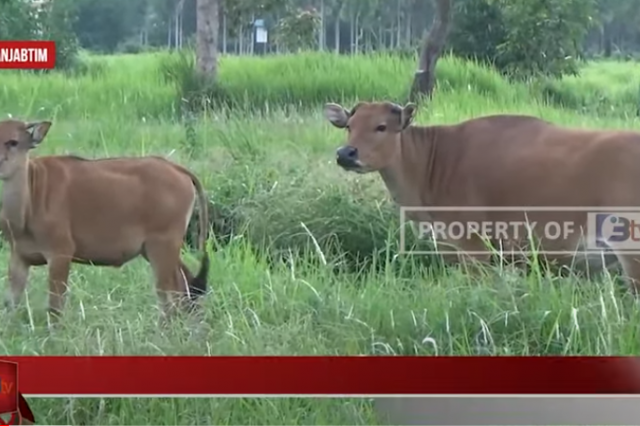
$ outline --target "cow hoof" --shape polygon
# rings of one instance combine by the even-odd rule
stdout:
[[[14,311],[15,309],[15,305],[11,299],[7,298],[4,301],[4,309],[7,311]]]

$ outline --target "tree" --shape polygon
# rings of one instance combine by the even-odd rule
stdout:
[[[297,9],[299,10],[290,10],[285,17],[281,18],[278,23],[276,29],[276,36],[277,42],[289,51],[299,51],[305,49],[310,49],[319,43],[316,34],[321,24],[321,19],[318,13],[315,9],[307,10]]]
[[[593,27],[595,11],[594,0],[465,0],[456,4],[452,26],[452,31],[448,38],[448,43],[454,54],[468,58],[474,58],[491,64],[508,77],[525,78],[545,76],[558,77],[568,74],[575,74],[578,70],[578,60],[583,54],[583,47],[589,27]],[[628,0],[615,0],[621,3]]]
[[[73,31],[73,25],[77,18],[74,0],[58,0],[54,1],[48,1],[41,5],[38,12],[39,29],[39,33],[43,39],[51,40],[56,43],[56,68],[63,69],[68,69],[73,67],[76,61],[79,44],[76,35]]]
[[[0,40],[23,40],[36,39],[52,40],[56,42],[56,69],[66,69],[74,66],[77,50],[77,40],[72,30],[72,26],[75,19],[75,11],[72,0],[62,0],[43,2],[39,4],[18,0],[0,0]]]
[[[231,35],[238,35],[245,28],[252,24],[253,17],[266,15],[284,3],[280,0],[222,0],[228,30]]]
[[[495,1],[487,0],[465,0],[456,2],[454,6],[451,31],[448,36],[447,45],[455,55],[463,58],[477,60],[495,65],[495,61],[498,55],[498,46],[506,41],[506,30],[502,13],[501,5]]]
[[[210,81],[215,81],[217,74],[218,21],[218,13],[219,7],[218,0],[197,0],[197,9],[196,70],[200,78]]]
[[[501,6],[506,32],[505,41],[498,46],[498,56],[496,60],[505,72],[515,77],[527,77],[536,76],[559,77],[566,74],[578,74],[578,61],[582,53],[582,44],[590,27],[594,24],[595,4],[594,0],[549,0],[545,1],[519,0],[497,0]]]
[[[77,11],[78,18],[73,22],[73,29],[82,47],[103,52],[113,52],[122,41],[134,35],[138,30],[139,25],[143,23],[146,10],[146,2],[139,0],[74,0],[74,5]],[[55,0],[51,3],[59,1]]]
[[[421,95],[425,95],[431,98],[435,84],[435,71],[436,65],[445,44],[451,20],[451,0],[434,0],[436,11],[430,31],[425,35],[419,59],[418,69],[415,74],[410,94],[410,99],[414,101]]]
[[[600,35],[600,47],[604,52],[604,57],[611,57],[613,48],[615,35],[625,34],[625,40],[633,40],[634,34],[640,42],[638,27],[640,27],[640,2],[631,0],[597,0],[597,9],[601,20],[599,29]]]

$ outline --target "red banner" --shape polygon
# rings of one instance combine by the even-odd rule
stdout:
[[[17,41],[11,41],[5,40],[0,42],[0,69],[52,69],[55,67],[56,55],[56,46],[54,41],[33,40]]]
[[[640,358],[610,357],[385,357],[379,356],[339,357],[276,357],[258,356],[236,357],[6,357],[2,359],[19,363],[19,391],[26,395],[176,395],[203,394],[211,395],[324,394],[329,395],[420,394],[591,394],[640,393]]]

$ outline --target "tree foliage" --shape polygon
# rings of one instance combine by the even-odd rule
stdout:
[[[19,0],[4,0],[0,2],[0,40],[25,40],[33,37],[37,29],[35,25],[34,9],[30,7],[27,3]]]
[[[284,2],[280,0],[222,0],[222,7],[226,17],[230,35],[236,35],[244,28],[248,28],[252,26],[254,17],[259,17],[269,14]]]
[[[453,10],[453,22],[448,41],[449,45],[457,55],[467,58],[485,60],[495,62],[498,55],[498,46],[506,40],[506,30],[501,10],[498,3],[486,0],[459,0],[454,3]]]
[[[56,45],[56,65],[60,68],[71,68],[75,63],[76,56],[79,49],[79,43],[77,37],[72,28],[74,23],[77,19],[74,6],[74,0],[58,0],[45,3],[38,12],[38,21],[40,22],[41,38],[55,41]]]
[[[83,47],[96,51],[107,52],[113,52],[119,44],[133,35],[138,31],[146,11],[147,2],[140,0],[74,0],[78,18],[74,23],[73,29]]]
[[[73,65],[78,49],[77,37],[71,28],[76,18],[73,0],[59,0],[46,2],[41,7],[35,7],[32,3],[21,0],[1,0],[0,5],[0,40],[52,40],[56,42],[56,68],[61,69],[69,68]]]
[[[498,59],[508,73],[519,75],[544,75],[558,77],[567,74],[576,74],[578,70],[578,61],[582,55],[583,40],[594,23],[595,2],[591,0],[548,0],[544,2],[527,0],[495,0],[501,5],[506,30],[506,38],[498,47]]]
[[[317,43],[316,33],[320,26],[321,21],[317,10],[311,8],[306,10],[302,9],[292,10],[279,20],[276,27],[276,40],[281,46],[290,51],[298,51],[313,48]]]
[[[594,0],[462,0],[455,6],[454,23],[449,45],[454,52],[462,56],[475,58],[492,63],[499,69],[512,76],[525,77],[542,75],[556,77],[566,74],[576,74],[578,67],[578,62],[583,53],[584,39],[597,22],[596,4]]]
[[[492,63],[506,74],[522,76],[541,75],[556,76],[575,72],[579,58],[585,55],[625,57],[640,56],[640,0],[452,0],[452,23],[445,49],[450,48],[457,55],[474,58]],[[278,49],[323,48],[343,53],[376,50],[404,50],[413,54],[431,25],[436,9],[432,1],[424,0],[220,0],[220,50],[245,54],[253,52],[252,25],[255,19],[263,19],[270,33],[281,33],[267,42],[266,52],[274,52]],[[60,65],[66,63],[76,49],[74,39],[85,49],[102,52],[128,51],[135,52],[161,47],[187,46],[196,33],[196,0],[52,0],[47,3],[48,12],[37,15],[27,0],[0,0],[0,37],[5,40],[50,37],[59,40]],[[304,21],[296,22],[298,12],[313,7],[318,13],[319,23],[312,43],[309,31],[299,32],[297,27],[306,25]],[[284,33],[291,33],[292,40],[288,40]]]

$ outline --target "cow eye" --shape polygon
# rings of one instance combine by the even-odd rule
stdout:
[[[386,125],[380,125],[376,127],[376,131],[378,132],[382,132],[386,131],[387,127]]]
[[[18,141],[14,140],[10,140],[6,142],[5,141],[5,145],[10,148],[16,147],[18,145]]]

